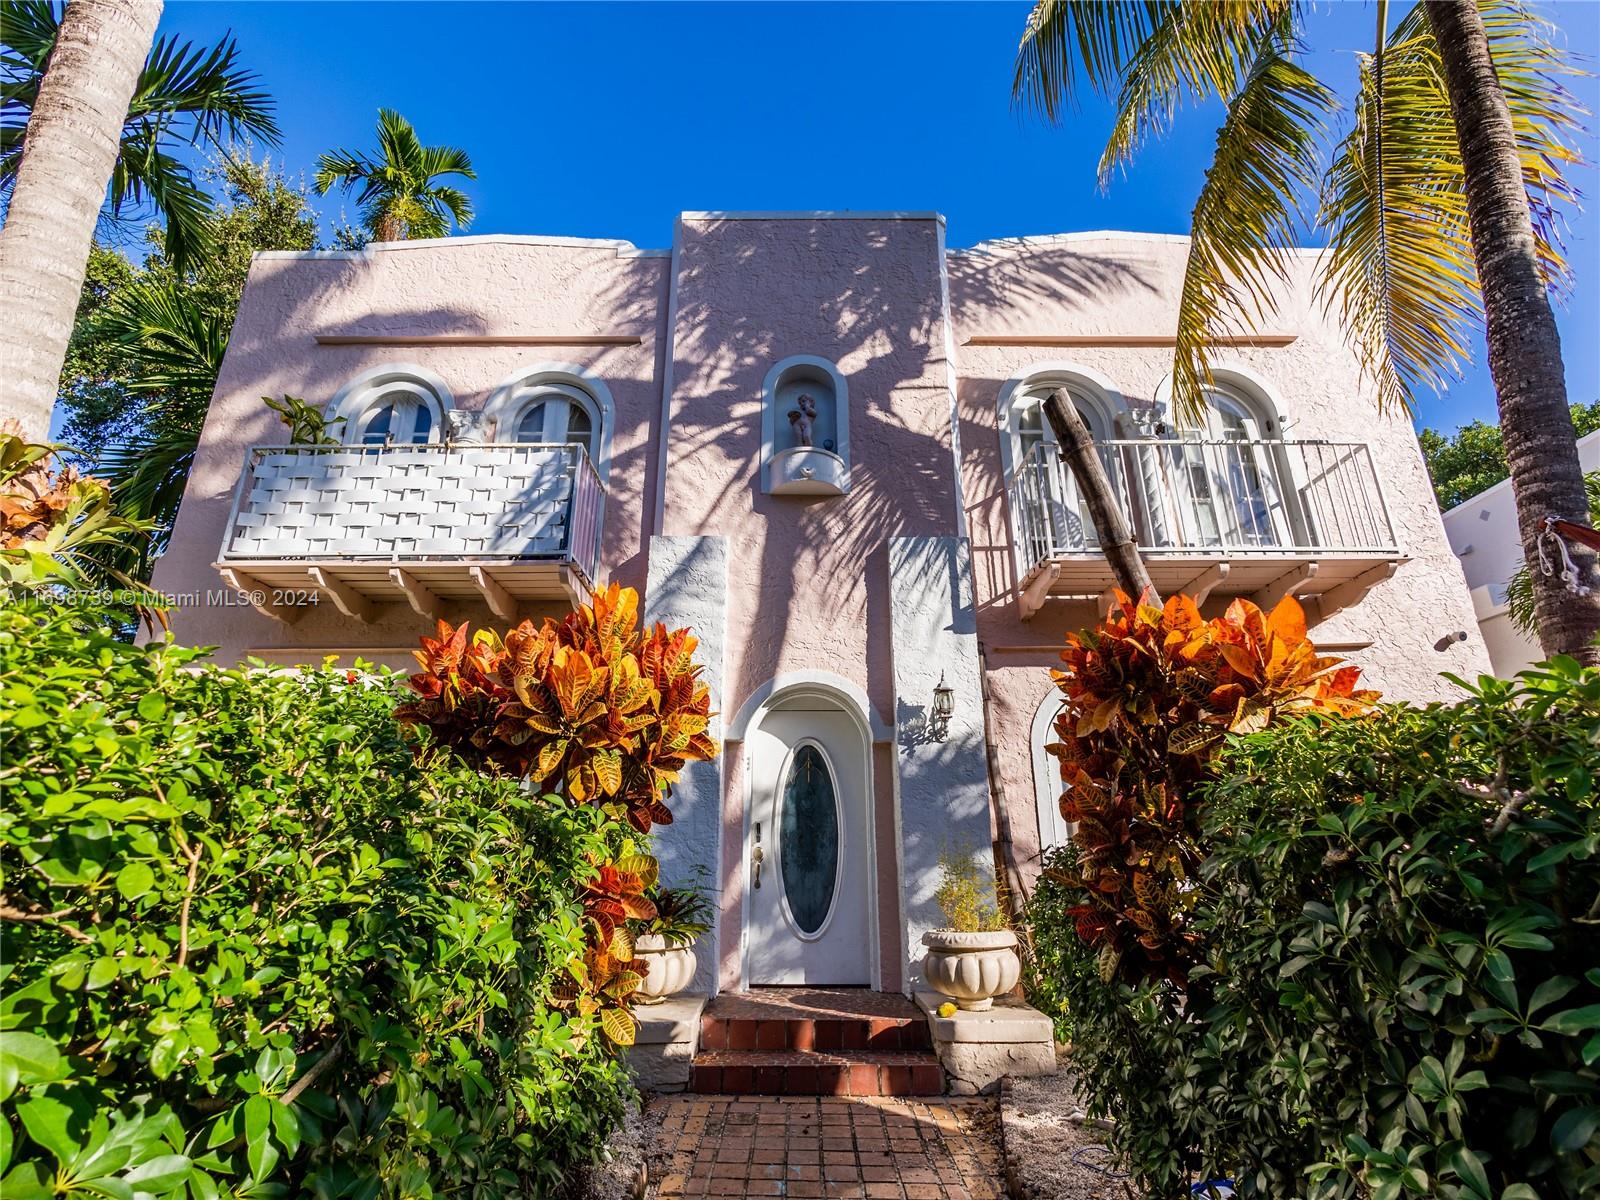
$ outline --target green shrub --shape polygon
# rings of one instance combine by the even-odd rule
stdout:
[[[594,808],[534,795],[435,750],[416,758],[390,715],[401,692],[392,676],[328,670],[286,672],[196,669],[203,653],[174,647],[131,648],[60,613],[28,606],[0,612],[0,951],[0,1192],[9,1200],[35,1195],[344,1196],[502,1195],[550,1190],[570,1165],[595,1157],[630,1088],[594,1017],[572,1010],[567,967],[585,952],[581,894],[598,861],[629,852],[629,831]]]
[[[946,929],[961,932],[998,931],[1007,928],[1006,919],[1000,908],[996,885],[991,870],[980,868],[974,852],[961,852],[948,848],[940,855],[940,882],[933,897],[944,918]]]
[[[1032,905],[1040,998],[1070,1023],[1077,1069],[1098,1113],[1118,1119],[1112,1140],[1152,1197],[1178,1196],[1192,1177],[1232,1176],[1242,1197],[1571,1198],[1600,1194],[1600,820],[1593,779],[1600,762],[1600,674],[1563,660],[1514,684],[1484,679],[1459,704],[1415,709],[1388,705],[1369,720],[1302,719],[1228,743],[1203,811],[1204,862],[1191,914],[1206,960],[1192,974],[1186,1000],[1169,984],[1101,984],[1090,947],[1074,940],[1065,911],[1077,887],[1074,849],[1052,858]]]

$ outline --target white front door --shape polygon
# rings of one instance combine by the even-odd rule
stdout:
[[[842,711],[782,708],[769,711],[747,738],[750,773],[750,810],[746,824],[747,982],[753,984],[865,985],[870,982],[869,899],[873,871],[869,843],[869,790],[865,739],[856,722]]]

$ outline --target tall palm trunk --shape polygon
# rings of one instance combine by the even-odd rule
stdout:
[[[151,47],[162,8],[161,0],[72,0],[64,15],[26,130],[11,202],[0,238],[0,374],[0,415],[19,419],[27,438],[45,438],[85,274],[94,229],[118,155],[120,138],[139,74]]]
[[[1536,542],[1547,515],[1586,523],[1587,502],[1565,385],[1559,334],[1537,263],[1534,234],[1510,111],[1491,58],[1489,43],[1476,0],[1426,0],[1426,14],[1439,49],[1462,157],[1470,228],[1486,317],[1488,353],[1525,556],[1532,576],[1539,637],[1545,654],[1569,654],[1591,664],[1600,662],[1594,639],[1600,631],[1600,586],[1593,554],[1573,551],[1588,594],[1580,597],[1540,569]]]
[[[1087,427],[1073,405],[1066,389],[1056,389],[1044,400],[1043,411],[1057,439],[1062,460],[1073,474],[1078,490],[1086,505],[1100,546],[1119,588],[1131,598],[1159,605],[1161,601],[1138,550],[1128,517],[1114,491]]]

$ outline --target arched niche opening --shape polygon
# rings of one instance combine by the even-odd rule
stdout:
[[[817,356],[788,357],[771,368],[763,384],[762,447],[765,491],[773,495],[840,496],[849,490],[850,461],[848,420],[849,410],[847,382],[834,364]]]

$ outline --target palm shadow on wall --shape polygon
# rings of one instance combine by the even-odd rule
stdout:
[[[677,282],[679,306],[672,344],[674,417],[666,468],[676,479],[719,480],[716,489],[669,487],[665,533],[727,535],[730,558],[753,563],[754,594],[729,596],[728,644],[741,646],[718,703],[728,715],[780,671],[830,660],[827,644],[832,629],[864,626],[869,699],[897,728],[897,754],[916,754],[918,771],[940,772],[973,748],[957,740],[938,742],[927,736],[923,698],[895,696],[888,603],[889,544],[893,537],[954,534],[958,524],[937,246],[929,225],[924,270],[907,269],[903,256],[888,253],[905,223],[810,221],[795,239],[791,221],[781,242],[719,236],[725,222],[684,228]],[[839,364],[848,382],[852,491],[845,497],[768,496],[761,489],[761,382],[773,364],[795,354],[813,354]],[[960,282],[966,307],[1071,309],[1121,291],[1155,291],[1139,270],[1114,259],[1078,252],[1055,256],[1049,272],[967,273]],[[974,420],[963,401],[959,423],[967,507],[1002,490],[998,454],[971,455],[976,439],[998,437],[993,420]],[[827,611],[810,611],[796,602],[797,587],[819,583]],[[911,580],[914,587],[950,588],[937,564],[922,568],[942,576]],[[840,254],[841,224],[857,239],[853,257]],[[958,613],[959,634],[975,630],[976,614]],[[736,883],[725,858],[718,890]],[[809,311],[787,300],[805,296]]]

